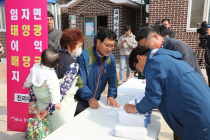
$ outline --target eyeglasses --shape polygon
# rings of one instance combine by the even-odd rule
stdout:
[[[107,47],[105,48],[109,48],[114,49],[114,44],[111,44],[107,45],[102,42],[103,45]]]

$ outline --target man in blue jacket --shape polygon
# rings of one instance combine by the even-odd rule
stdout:
[[[95,109],[99,108],[99,105],[98,100],[100,99],[101,95],[105,88],[108,81],[109,86],[108,91],[107,107],[110,103],[112,103],[114,107],[120,107],[118,103],[115,100],[116,96],[117,98],[117,93],[118,81],[116,69],[115,58],[113,54],[111,52],[114,48],[116,38],[116,34],[112,31],[108,29],[100,29],[97,35],[97,45],[93,47],[91,47],[85,50],[83,50],[82,54],[78,57],[76,61],[78,62],[79,66],[79,77],[77,83],[77,85],[79,88],[77,92],[76,97],[78,101],[77,110],[76,108],[75,116],[90,106],[91,108]]]
[[[210,90],[209,88],[201,76],[189,65],[183,61],[183,57],[179,52],[175,51],[168,50],[160,48],[151,50],[145,47],[138,47],[131,52],[129,59],[129,65],[132,70],[137,69],[145,75],[146,79],[145,97],[137,105],[133,105],[125,104],[124,109],[129,113],[145,113],[157,107],[158,107],[162,115],[167,123],[174,132],[183,140],[210,140]]]

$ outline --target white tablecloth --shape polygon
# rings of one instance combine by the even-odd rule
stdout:
[[[114,108],[112,107],[108,107],[106,106],[107,102],[107,97],[103,97],[99,102],[101,108],[97,109],[87,108],[87,109],[78,115],[73,119],[55,131],[43,140],[46,140],[78,140],[126,140],[128,139],[113,136],[113,132],[116,126],[117,125],[121,125],[118,120],[118,116],[110,116],[105,114]],[[151,119],[151,124],[149,124],[147,128],[148,132],[146,140],[156,140],[158,137],[161,125],[162,120],[162,116],[161,115],[158,111],[153,111]],[[131,100],[134,99],[134,96],[128,96],[124,94],[125,92],[121,93],[119,93],[117,98],[116,99],[120,106],[122,107]],[[138,79],[133,78],[131,79],[125,83],[127,87],[127,83],[129,82],[133,83],[132,80],[141,84],[140,81],[135,81]],[[137,87],[136,89],[131,92],[137,92],[139,90]],[[119,87],[119,89],[124,86],[123,85]]]
[[[130,79],[126,82],[120,86],[119,85],[118,92],[119,93],[120,93],[124,95],[130,96],[134,96],[133,97],[137,94],[144,94],[145,90],[145,88],[146,84],[142,82],[144,81],[141,79],[137,79],[137,77],[134,77]]]

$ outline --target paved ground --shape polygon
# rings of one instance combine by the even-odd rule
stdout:
[[[0,100],[0,140],[25,140],[24,136],[25,134],[26,133],[16,132],[7,131],[7,88],[6,90],[7,86],[6,80],[7,82],[6,75],[7,71],[6,70],[6,63],[5,59],[2,59],[2,61],[0,64]],[[168,126],[164,120],[163,121],[159,136],[159,140],[172,140],[173,138],[172,134],[173,134],[171,129]],[[107,88],[106,88],[103,94],[107,94]],[[124,77],[123,81],[125,81],[125,76],[126,72],[124,72]],[[133,77],[133,73],[132,72],[130,78]],[[119,71],[118,73],[118,78],[119,76]],[[118,70],[120,69],[118,68],[117,68]],[[118,64],[117,67],[119,66]]]
[[[6,79],[7,75],[6,68],[5,59],[2,59],[2,62],[0,62],[0,140],[25,140],[24,136],[25,134],[26,133],[17,132],[7,131],[7,86]]]

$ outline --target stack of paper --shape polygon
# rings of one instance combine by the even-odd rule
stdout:
[[[123,111],[119,111],[118,113],[119,117],[119,122],[122,124],[137,126],[143,127],[147,127],[147,117],[144,117],[146,116],[138,113],[135,114],[131,113],[126,113],[124,109]]]
[[[129,104],[131,104],[135,105],[139,103],[143,98],[145,95],[146,94],[136,94],[135,99],[134,99],[131,101],[129,101]]]
[[[144,127],[139,127],[129,126],[125,126],[117,125],[115,128],[115,130],[114,135],[118,137],[120,137],[136,140],[145,140],[147,135],[147,129]]]

